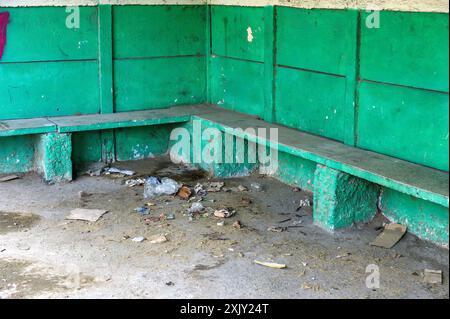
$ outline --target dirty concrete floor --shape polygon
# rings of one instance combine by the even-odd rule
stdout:
[[[197,216],[191,221],[185,213],[190,204],[178,198],[163,197],[152,200],[155,204],[150,216],[142,217],[133,209],[148,202],[143,199],[141,186],[131,188],[124,185],[124,178],[108,176],[96,177],[83,176],[71,183],[60,185],[45,185],[36,174],[27,174],[21,179],[0,184],[0,298],[218,298],[222,299],[243,298],[449,298],[448,272],[449,262],[449,251],[420,240],[409,233],[392,249],[388,250],[368,245],[379,233],[378,227],[384,222],[383,216],[379,216],[370,224],[331,234],[313,226],[311,207],[306,207],[297,212],[300,200],[311,199],[311,193],[295,191],[290,187],[270,178],[251,177],[225,180],[225,187],[232,190],[208,194],[202,202],[204,206],[215,208],[233,207],[237,212],[235,216],[226,220],[224,226],[218,226],[218,219],[212,216]],[[115,166],[136,170],[142,176],[153,175],[168,176],[192,186],[209,180],[203,173],[174,165],[166,157],[142,161],[119,163]],[[97,222],[70,221],[65,218],[73,208],[105,209],[110,211]],[[445,281],[443,285],[431,286],[424,283],[421,276],[424,269],[443,269]],[[376,264],[380,270],[380,289],[366,288],[366,266]],[[136,236],[150,237],[164,234],[169,242],[153,244],[148,240],[138,243],[131,241]],[[254,260],[287,264],[287,268],[282,270],[256,265]],[[175,220],[144,222],[144,218],[175,213]],[[298,225],[280,233],[267,231],[269,226],[284,227]],[[263,185],[263,191],[254,191],[250,186],[253,181]],[[233,222],[240,220],[244,228],[233,228]],[[240,191],[234,188],[240,185],[248,187],[249,191]],[[79,191],[85,192],[85,196],[80,197]]]

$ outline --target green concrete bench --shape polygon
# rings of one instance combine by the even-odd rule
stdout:
[[[33,119],[7,120],[0,120],[0,137],[5,137],[25,135],[29,135],[42,134],[47,133],[56,132],[56,125],[48,120],[44,118],[35,118]]]
[[[43,135],[37,148],[38,152],[38,172],[42,174],[45,180],[49,182],[55,182],[68,181],[72,180],[72,173],[73,167],[71,158],[72,154],[72,133],[91,131],[96,131],[148,126],[190,122],[192,115],[200,113],[208,113],[216,111],[205,106],[198,105],[194,106],[188,105],[169,107],[170,108],[127,112],[108,114],[95,114],[74,116],[56,117],[49,117],[46,120],[52,123],[56,129],[52,132]]]
[[[448,173],[384,155],[348,146],[332,140],[263,121],[247,115],[221,109],[217,109],[213,114],[196,115],[195,118],[205,121],[223,131],[227,129],[239,127],[244,129],[248,127],[255,128],[278,128],[278,142],[280,151],[312,161],[329,168],[334,169],[379,185],[385,186],[403,193],[444,206],[449,208],[449,177]],[[245,137],[254,142],[258,141],[257,137],[242,133],[240,137]],[[267,144],[268,140],[259,140]]]
[[[198,112],[208,112],[203,108],[187,105],[163,109],[107,114],[96,114],[75,116],[55,117],[0,121],[0,138],[5,137],[10,137],[22,135],[36,135],[35,144],[35,154],[34,165],[38,173],[40,173],[47,182],[59,182],[72,180],[72,138],[71,134],[77,132],[114,129],[189,122],[192,115]]]
[[[313,162],[317,164],[314,176],[314,222],[325,229],[333,230],[350,226],[358,222],[369,222],[376,213],[378,208],[380,192],[380,186],[432,203],[442,206],[448,213],[449,201],[449,173],[380,154],[348,146],[336,141],[302,132],[282,126],[268,123],[251,116],[216,108],[216,113],[196,115],[192,118],[200,120],[207,126],[214,127],[224,132],[229,132],[234,128],[267,128],[278,128],[278,151]],[[262,143],[268,146],[269,139],[262,139],[247,132],[237,131],[234,135],[256,143]],[[445,238],[441,242],[448,242],[448,223],[444,225],[436,225],[444,228]]]
[[[189,122],[193,120],[200,120],[207,127],[213,127],[228,133],[235,128],[278,128],[278,147],[279,151],[317,164],[314,176],[314,221],[324,228],[333,229],[346,227],[356,222],[368,221],[374,214],[379,195],[379,187],[382,186],[446,208],[449,208],[449,177],[448,173],[376,153],[348,146],[335,141],[282,126],[269,123],[251,116],[208,105],[187,105],[162,109],[119,113],[61,117],[55,117],[43,119],[0,121],[0,137],[31,134],[38,134],[36,150],[37,163],[36,167],[46,180],[55,182],[72,179],[72,164],[71,160],[72,144],[71,134],[77,132],[102,130]],[[234,131],[236,136],[254,142],[268,144],[269,139],[262,139],[247,132]]]
[[[4,138],[28,135],[35,136],[33,141],[35,151],[34,166],[37,171],[45,176],[46,174],[46,167],[51,166],[46,163],[48,160],[48,154],[56,152],[52,148],[52,152],[45,151],[48,135],[56,134],[54,133],[58,131],[56,125],[47,119],[43,118],[36,118],[32,119],[8,120],[0,120],[0,138]],[[46,176],[50,179],[61,180],[60,176],[58,174],[54,176]],[[70,176],[65,173],[64,179],[72,179],[72,174],[70,170]]]
[[[75,116],[57,117],[48,118],[57,126],[58,133],[69,133],[87,131],[102,130],[135,127],[189,122],[192,115],[198,114],[198,112],[212,112],[212,110],[208,111],[206,106],[200,106],[184,105],[163,109],[159,109],[118,113],[108,114],[99,114]]]

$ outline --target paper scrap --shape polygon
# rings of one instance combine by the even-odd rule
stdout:
[[[407,227],[399,224],[393,223],[386,225],[383,231],[370,245],[389,249],[393,247],[394,245],[400,241],[405,234],[407,230]]]
[[[95,222],[101,218],[99,217],[101,217],[109,211],[105,210],[87,209],[75,209],[70,212],[70,215],[65,219],[74,220],[80,220],[92,222]]]

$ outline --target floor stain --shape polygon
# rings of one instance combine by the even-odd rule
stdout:
[[[16,232],[31,228],[34,225],[40,220],[40,217],[36,215],[27,213],[18,213],[0,212],[0,235],[2,235],[11,232]]]

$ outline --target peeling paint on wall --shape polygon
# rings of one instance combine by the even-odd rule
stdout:
[[[248,42],[252,42],[254,37],[253,38],[253,33],[251,28],[250,25],[247,29],[247,40]]]
[[[91,6],[101,4],[124,5],[197,5],[201,4],[222,5],[247,6],[258,6],[277,5],[304,8],[340,9],[353,8],[358,8],[362,9],[370,7],[374,7],[380,10],[405,11],[422,12],[449,12],[448,0],[0,0],[0,7],[45,6]]]

